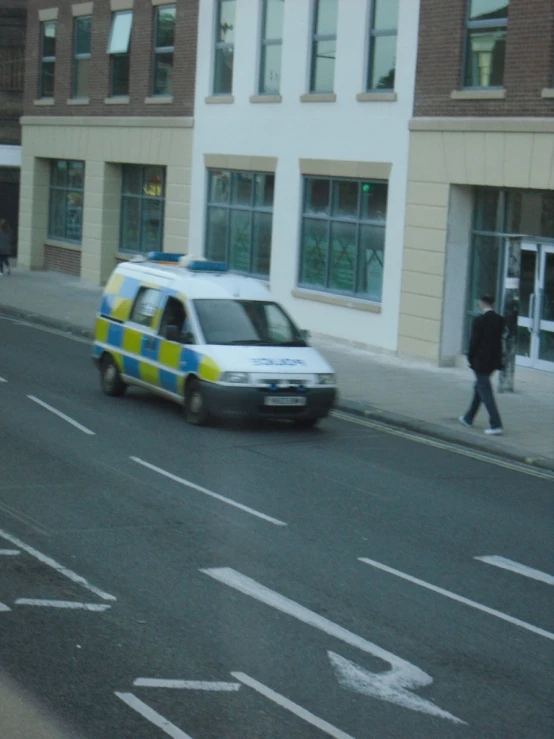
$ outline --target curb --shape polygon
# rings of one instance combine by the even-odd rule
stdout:
[[[485,442],[471,439],[462,434],[439,425],[385,411],[378,408],[344,401],[338,402],[336,410],[346,414],[370,420],[377,421],[392,428],[397,428],[461,446],[523,465],[554,473],[554,459],[538,456],[534,457],[527,455],[514,453],[507,450],[492,447]],[[0,314],[5,316],[50,328],[82,338],[93,339],[93,331],[69,322],[40,315],[27,311],[0,304]]]
[[[354,404],[350,404],[346,401],[338,404],[335,409],[345,414],[379,422],[389,427],[407,431],[450,443],[506,460],[545,471],[554,473],[554,459],[537,456],[519,454],[500,448],[491,447],[485,441],[473,440],[462,434],[439,425],[386,411],[373,407],[369,408]]]
[[[21,309],[14,308],[11,306],[0,304],[0,314],[10,318],[36,324],[42,326],[60,331],[83,338],[90,339],[94,338],[92,329],[86,329],[68,321],[52,318]]]

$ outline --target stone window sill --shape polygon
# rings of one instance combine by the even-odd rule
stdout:
[[[374,303],[368,302],[354,298],[351,298],[299,288],[291,291],[292,296],[301,299],[309,300],[362,311],[376,313],[381,313],[382,309],[380,305]]]
[[[464,90],[455,90],[451,92],[450,97],[454,100],[498,100],[506,98],[506,91],[503,89],[466,89]]]
[[[332,103],[336,102],[337,97],[335,93],[308,93],[300,96],[300,102],[305,103]]]
[[[234,104],[234,95],[212,95],[205,98],[205,104]]]
[[[356,100],[359,102],[397,102],[397,93],[393,91],[385,91],[381,92],[377,91],[367,91],[369,92],[358,93],[356,96]]]
[[[544,88],[541,92],[541,97],[547,99],[549,98],[554,99],[554,87],[552,88]]]
[[[256,104],[273,103],[282,103],[282,95],[252,95],[249,99],[250,103]]]
[[[51,238],[47,238],[44,242],[45,246],[50,246],[58,248],[66,249],[70,251],[82,251],[81,246],[76,244],[72,244]]]
[[[130,103],[130,96],[121,96],[119,97],[110,97],[104,99],[104,104],[111,105],[122,105]]]
[[[50,106],[54,105],[55,101],[54,98],[41,98],[33,101],[34,106]]]
[[[71,98],[66,101],[67,105],[88,105],[90,101],[88,97],[83,97],[81,98]]]
[[[144,103],[147,104],[173,104],[173,96],[159,96],[153,96],[145,98]]]

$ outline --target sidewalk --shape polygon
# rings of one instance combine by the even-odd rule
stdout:
[[[495,454],[554,470],[554,374],[516,368],[516,392],[498,395],[497,399],[505,428],[505,436],[488,438],[483,432],[488,423],[487,413],[482,409],[473,429],[466,429],[457,422],[457,417],[467,409],[472,389],[472,374],[465,368],[440,368],[357,349],[326,337],[314,336],[311,342],[330,362],[338,374],[340,391],[339,408],[398,426]],[[14,269],[11,277],[0,277],[0,313],[37,322],[90,337],[102,290],[65,275],[51,272],[27,272]]]

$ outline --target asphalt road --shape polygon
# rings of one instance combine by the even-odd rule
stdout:
[[[280,425],[187,427],[177,406],[133,389],[122,400],[102,397],[87,343],[0,318],[0,671],[81,739],[301,739],[322,737],[548,739],[554,735],[553,480],[538,471],[529,473],[333,417],[309,433]],[[475,557],[505,558],[487,563]]]

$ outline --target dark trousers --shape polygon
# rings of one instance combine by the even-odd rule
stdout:
[[[485,406],[489,415],[491,428],[501,428],[502,424],[498,409],[495,400],[490,380],[490,375],[475,373],[476,379],[473,398],[469,409],[466,413],[464,417],[468,423],[472,423],[480,407],[482,402]]]
[[[4,273],[4,267],[6,267],[9,271],[9,257],[6,255],[1,255],[0,253],[0,273]]]

